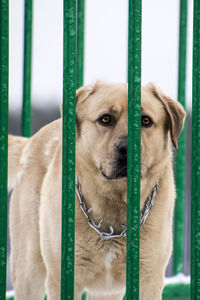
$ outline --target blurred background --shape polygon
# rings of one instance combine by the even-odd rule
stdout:
[[[47,0],[34,0],[33,41],[32,88],[33,123],[33,133],[45,124],[59,117],[59,107],[62,100],[62,78],[63,72],[62,67],[63,55],[62,51],[63,45],[62,41],[63,33],[63,1]],[[128,0],[86,0],[85,23],[85,60],[84,83],[88,84],[100,80],[112,82],[127,82],[127,49],[128,27]],[[142,84],[152,82],[162,90],[168,96],[177,99],[178,40],[179,24],[179,0],[143,0],[142,33]],[[10,55],[9,99],[10,111],[9,132],[15,134],[20,134],[20,126],[22,95],[23,63],[23,34],[24,12],[24,0],[10,1]],[[186,125],[188,133],[187,138],[186,207],[185,237],[185,273],[189,274],[189,245],[190,184],[190,164],[191,114],[192,82],[192,1],[188,0],[188,38],[187,61],[187,104],[188,116]],[[11,289],[10,275],[8,270],[8,289]],[[172,274],[170,265],[167,271],[167,275]]]

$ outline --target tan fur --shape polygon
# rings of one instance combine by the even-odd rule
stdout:
[[[12,196],[10,212],[11,249],[11,260],[13,281],[15,290],[16,300],[42,300],[45,292],[48,294],[48,300],[60,300],[61,214],[61,137],[62,125],[60,119],[43,128],[28,140],[17,137],[10,137],[10,146],[9,157],[11,168],[11,177],[22,171],[20,179],[16,182]],[[182,127],[185,114],[180,104],[164,96],[152,85],[147,85],[142,90],[142,113],[151,117],[154,123],[151,127],[147,128],[142,127],[141,136],[141,210],[145,202],[157,180],[159,185],[154,207],[141,230],[140,237],[140,300],[161,300],[165,269],[172,251],[172,221],[175,193],[174,181],[172,169],[172,151],[171,140],[177,147],[177,139]],[[76,150],[76,171],[88,209],[93,208],[92,218],[97,222],[103,217],[103,230],[108,230],[108,226],[112,225],[117,234],[121,231],[120,224],[126,224],[126,178],[109,180],[102,176],[101,169],[108,176],[112,175],[114,171],[116,158],[116,144],[127,137],[127,84],[111,84],[98,82],[94,85],[82,88],[77,91],[77,127]],[[81,294],[86,287],[88,291],[88,299],[96,300],[100,299],[121,300],[125,291],[126,267],[126,239],[122,238],[102,241],[95,231],[89,227],[80,207],[76,196],[75,254],[75,300],[81,299]],[[109,112],[115,116],[116,124],[110,127],[102,127],[97,121],[100,115]]]
[[[8,154],[9,158],[8,163],[8,174],[9,172],[8,183],[9,189],[13,188],[16,182],[17,178],[16,174],[18,174],[18,180],[19,178],[21,173],[19,172],[23,172],[21,169],[20,158],[21,160],[22,153],[25,146],[28,141],[28,139],[26,138],[9,135],[8,142]]]

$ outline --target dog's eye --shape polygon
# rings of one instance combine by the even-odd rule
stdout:
[[[98,120],[99,124],[105,126],[109,126],[113,125],[114,121],[114,117],[108,114],[103,114]]]
[[[145,127],[150,127],[153,123],[153,122],[150,117],[146,116],[142,116],[141,123],[142,126]]]

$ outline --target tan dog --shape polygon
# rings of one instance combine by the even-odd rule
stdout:
[[[9,136],[9,185],[14,188],[11,201],[10,216],[11,248],[11,256],[12,274],[16,300],[42,300],[46,291],[49,300],[60,300],[61,220],[61,149],[62,123],[60,119],[46,126],[29,139]],[[113,228],[116,235],[122,232],[121,224],[126,224],[127,161],[127,99],[128,93],[126,84],[111,84],[98,82],[94,85],[81,88],[77,91],[77,124],[76,147],[76,172],[82,190],[82,194],[88,208],[92,208],[91,218],[97,223],[103,218],[102,230],[108,233],[110,224]],[[153,188],[158,180],[158,190],[153,208],[144,225],[141,229],[140,240],[140,300],[160,300],[164,282],[164,274],[172,249],[172,221],[175,193],[174,180],[172,168],[172,142],[177,148],[177,139],[182,129],[185,115],[184,111],[180,104],[161,94],[152,84],[142,87],[141,174],[141,211],[143,210],[146,200],[152,193]],[[112,238],[108,240],[102,240],[99,234],[89,226],[85,217],[80,208],[79,201],[76,195],[75,257],[75,299],[81,299],[82,292],[87,288],[88,292],[88,299],[122,299],[125,291],[126,277],[126,238]]]

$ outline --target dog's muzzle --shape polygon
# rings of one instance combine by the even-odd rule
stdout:
[[[116,163],[112,173],[110,176],[106,175],[102,169],[101,171],[102,175],[107,179],[115,179],[126,178],[127,176],[127,149],[128,151],[127,141],[125,140],[121,141],[116,145]]]
[[[128,146],[127,141],[120,141],[117,145],[116,149],[118,154],[118,166],[116,172],[117,170],[117,178],[120,178],[127,177],[127,154]]]

